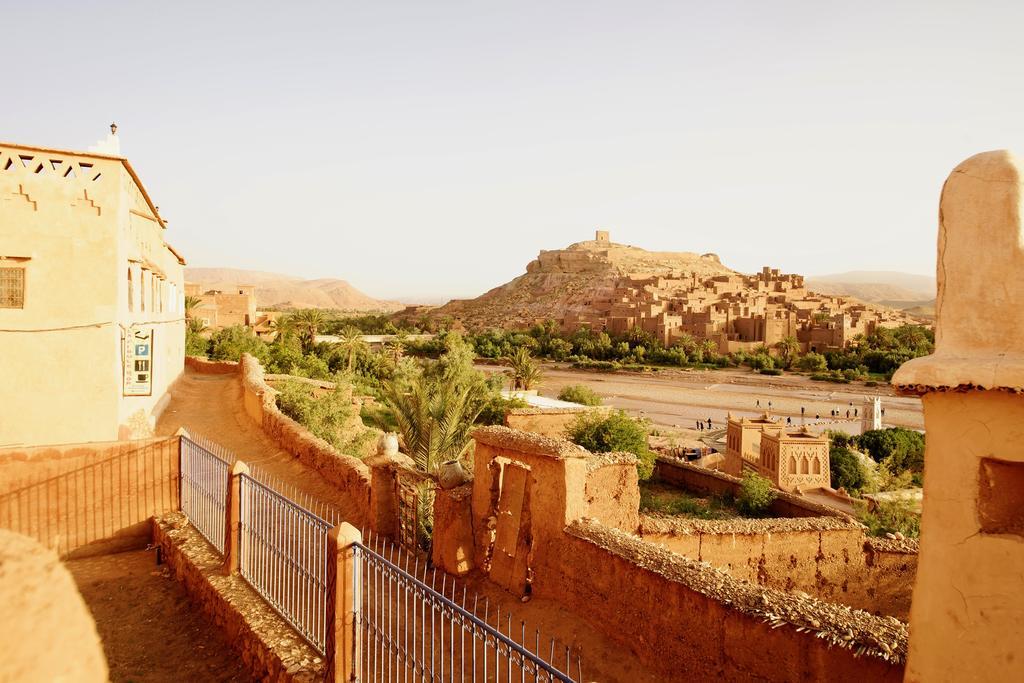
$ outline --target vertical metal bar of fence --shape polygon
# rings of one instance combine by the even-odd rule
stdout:
[[[358,634],[366,655],[360,661],[359,680],[372,681],[405,680],[405,673],[411,673],[414,681],[511,681],[517,669],[522,682],[530,675],[534,681],[573,683],[568,647],[564,670],[553,664],[555,644],[552,639],[549,656],[545,659],[540,654],[539,631],[533,651],[526,647],[526,623],[521,625],[519,643],[513,636],[511,613],[498,610],[492,625],[487,601],[481,618],[475,607],[470,611],[458,603],[456,587],[448,588],[448,578],[442,574],[442,583],[438,587],[436,572],[425,568],[420,578],[418,564],[412,570],[382,544],[367,539],[367,545],[358,543],[356,591],[362,590],[373,605],[361,603],[357,611]],[[407,650],[404,644],[408,623],[403,603],[406,599],[412,602],[412,644]],[[478,659],[478,648],[482,648],[482,659]],[[467,638],[470,644],[468,655],[466,645]]]
[[[220,554],[224,552],[227,486],[230,464],[183,434],[180,441],[179,464],[180,499],[182,511],[197,530]]]
[[[248,549],[241,553],[240,574],[287,622],[321,654],[325,653],[327,632],[327,535],[333,525],[247,474],[242,474],[240,484],[241,498],[248,502],[242,507],[241,534]],[[308,600],[299,598],[306,594],[312,597]]]

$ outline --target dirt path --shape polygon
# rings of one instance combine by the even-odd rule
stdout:
[[[183,586],[155,564],[155,553],[151,551],[135,551],[70,561],[66,563],[96,622],[108,662],[111,681],[158,683],[182,681],[250,682],[255,680],[219,630],[208,621],[190,601]]]
[[[324,478],[315,470],[303,464],[288,452],[283,450],[254,423],[244,411],[241,384],[237,375],[206,375],[188,371],[171,389],[171,401],[159,420],[156,431],[160,435],[172,435],[182,426],[193,434],[201,435],[225,448],[252,467],[257,468],[335,510],[340,518],[359,526],[364,523],[348,496]]]

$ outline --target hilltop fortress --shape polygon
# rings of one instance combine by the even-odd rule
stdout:
[[[619,335],[637,327],[653,335],[668,347],[686,336],[715,343],[720,353],[749,349],[762,344],[771,345],[786,337],[796,337],[804,351],[823,351],[843,348],[857,335],[917,321],[903,312],[848,297],[817,294],[806,289],[803,275],[784,274],[767,266],[755,275],[745,275],[722,265],[717,255],[686,252],[650,252],[636,247],[612,243],[607,231],[597,231],[594,240],[576,243],[563,250],[543,251],[527,267],[525,274],[473,300],[455,300],[432,312],[433,316],[450,316],[472,330],[490,327],[523,327],[545,319],[556,319],[566,333],[583,327]]]

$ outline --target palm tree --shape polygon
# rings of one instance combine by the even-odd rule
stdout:
[[[191,318],[187,320],[187,330],[193,334],[199,334],[207,330],[207,326],[203,320],[196,318]]]
[[[347,369],[350,373],[353,369],[355,359],[359,354],[365,352],[369,347],[363,338],[359,329],[353,326],[348,326],[342,330],[338,344],[338,348],[347,357]]]
[[[395,381],[385,385],[383,400],[393,412],[407,452],[414,460],[418,469],[429,474],[437,474],[439,467],[443,462],[460,458],[471,442],[470,431],[484,404],[485,393],[483,385],[448,381],[431,382],[421,375],[404,387]]]
[[[542,371],[527,349],[523,347],[518,347],[507,360],[511,366],[512,370],[513,389],[529,391],[533,385],[539,384],[542,377]]]
[[[315,345],[317,333],[324,326],[326,319],[322,312],[317,309],[304,309],[295,312],[288,317],[287,326],[298,333],[305,352],[310,352]]]
[[[796,337],[790,335],[783,338],[774,344],[774,348],[779,352],[779,356],[782,361],[785,368],[789,368],[800,350],[800,345]]]
[[[184,311],[186,320],[190,320],[193,318],[195,309],[200,305],[202,301],[200,297],[190,295],[186,295],[184,299]]]

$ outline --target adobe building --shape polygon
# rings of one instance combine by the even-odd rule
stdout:
[[[755,468],[759,466],[761,458],[760,453],[762,436],[768,432],[777,431],[783,428],[781,421],[774,419],[767,413],[757,418],[734,418],[730,413],[727,418],[726,447],[725,458],[720,469],[724,472],[733,476],[742,476],[744,465]]]
[[[829,441],[827,437],[816,435],[810,432],[806,426],[795,431],[779,430],[765,430],[760,441],[760,460],[757,468],[759,473],[773,482],[780,490],[799,493],[814,490],[830,488]]]
[[[1021,163],[1006,150],[979,154],[958,165],[946,180],[940,198],[937,273],[937,321],[935,354],[909,361],[896,372],[891,381],[901,394],[922,396],[927,433],[922,524],[918,573],[912,602],[907,681],[1024,681],[1024,593],[1021,589],[1024,560],[1024,339],[1024,235],[1020,218],[1024,210]]]
[[[199,298],[199,305],[192,311],[192,316],[202,321],[211,331],[233,326],[243,326],[255,328],[260,319],[257,309],[255,285],[238,285],[229,291],[215,290],[202,291],[200,283],[185,283],[185,295]]]
[[[96,151],[78,152],[0,142],[0,378],[0,446],[31,445],[113,440],[147,435],[166,402],[168,387],[182,374],[184,365],[183,259],[165,240],[166,225],[129,161],[119,155],[114,125],[111,135]]]

